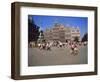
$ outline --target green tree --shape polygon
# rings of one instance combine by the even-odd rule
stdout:
[[[82,38],[82,42],[88,41],[88,34],[86,32]]]
[[[79,42],[79,38],[76,36],[74,39],[75,42]]]

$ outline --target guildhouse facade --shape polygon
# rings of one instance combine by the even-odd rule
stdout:
[[[80,39],[80,29],[77,27],[72,27],[68,25],[66,26],[62,25],[64,24],[55,23],[53,27],[50,29],[47,28],[44,32],[44,37],[46,41],[57,41],[66,42],[67,39],[67,41],[71,40],[71,41],[75,39],[75,37],[78,37],[79,41]]]

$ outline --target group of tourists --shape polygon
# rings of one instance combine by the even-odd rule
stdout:
[[[79,52],[78,44],[75,44],[74,42],[70,44],[70,53],[73,55],[77,55]]]
[[[70,54],[75,55],[77,55],[79,52],[79,46],[83,45],[81,44],[83,43],[77,42],[77,43],[73,41],[71,41],[63,43],[59,41],[52,41],[52,42],[38,43],[37,46],[40,50],[48,50],[48,51],[52,50],[52,47],[63,48],[63,47],[70,50]],[[30,45],[35,45],[32,43],[30,43]],[[84,45],[88,44],[86,43],[85,41]]]
[[[44,43],[40,44],[39,42],[38,47],[40,50],[51,50],[51,45],[52,47],[51,43],[47,42],[49,43]]]
[[[59,41],[54,41],[54,42],[47,42],[47,43],[42,43],[42,44],[40,43],[38,44],[38,47],[40,50],[51,50],[51,47],[57,47],[57,48],[61,48],[61,47],[67,46],[67,43],[63,43]],[[66,45],[65,45],[66,44]]]
[[[53,48],[51,47],[63,48],[64,47],[65,48],[69,48],[70,49],[70,53],[75,55],[79,53],[79,47],[78,49],[79,44],[77,44],[74,42],[69,42],[63,43],[59,41],[55,41],[53,42],[49,42],[40,44],[39,42],[38,47],[40,50],[51,50]]]

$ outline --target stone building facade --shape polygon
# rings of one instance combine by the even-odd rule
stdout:
[[[64,24],[59,24],[58,23],[54,24],[54,26],[50,29],[46,29],[44,32],[44,37],[46,41],[57,41],[66,42],[66,40],[69,41],[67,40],[71,40],[71,41],[75,39],[75,37],[78,37],[79,41],[80,39],[80,29],[77,27],[71,27],[67,25],[67,26],[62,25]]]

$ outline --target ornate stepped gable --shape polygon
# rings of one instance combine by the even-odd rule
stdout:
[[[44,32],[44,37],[46,41],[58,41],[65,42],[67,40],[74,40],[75,37],[78,37],[80,41],[80,29],[77,27],[73,27],[68,25],[64,26],[63,24],[55,23],[53,27],[50,29],[47,28]]]

